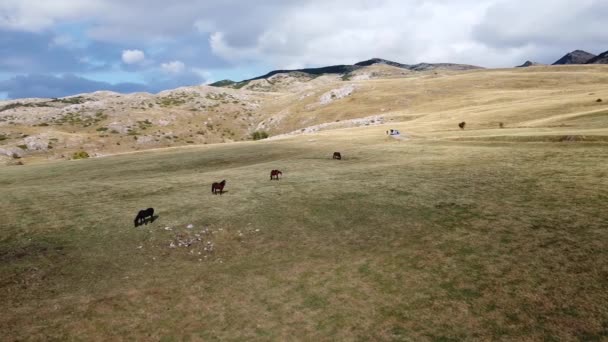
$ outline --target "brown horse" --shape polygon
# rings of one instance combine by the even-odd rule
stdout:
[[[281,176],[282,176],[282,172],[279,170],[272,170],[270,174],[270,180],[276,179],[277,180],[281,179],[278,177]]]
[[[334,159],[341,160],[341,156],[340,152],[335,152],[334,151],[333,156],[332,158]]]
[[[226,184],[226,180],[222,180],[221,182],[214,182],[212,185],[212,193],[215,194],[220,193],[220,196],[223,192],[223,190]]]

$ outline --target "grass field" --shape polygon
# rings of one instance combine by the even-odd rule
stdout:
[[[228,144],[135,153],[103,158],[0,169],[0,329],[3,340],[362,340],[425,341],[488,340],[602,341],[608,337],[608,143],[600,141],[562,141],[542,138],[566,134],[563,128],[462,131],[444,129],[408,140],[395,140],[384,135],[387,126],[336,131],[265,142]],[[138,209],[154,206],[159,216],[155,222],[135,229],[132,221]],[[221,196],[212,196],[209,184],[226,178],[228,192]],[[191,246],[170,248],[170,243],[195,237],[200,236]],[[283,180],[269,182],[269,170],[283,170]],[[330,160],[333,151],[343,152],[343,161]],[[407,123],[398,124],[403,133],[408,129]],[[569,134],[576,134],[577,127],[569,127]]]

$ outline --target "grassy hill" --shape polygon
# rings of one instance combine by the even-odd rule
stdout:
[[[599,128],[606,128],[606,120],[596,118],[608,107],[608,66],[559,66],[512,69],[455,71],[442,69],[414,71],[383,64],[361,67],[346,75],[326,75],[315,77],[302,73],[276,74],[269,78],[252,81],[241,89],[234,89],[203,86],[181,88],[156,94],[120,94],[101,92],[60,99],[29,99],[0,102],[0,164],[13,163],[12,156],[17,154],[25,164],[61,159],[71,159],[74,153],[84,151],[94,157],[141,150],[248,140],[255,131],[268,131],[273,135],[388,123],[408,123],[408,128],[425,133],[452,128],[462,120],[472,129],[495,128],[501,122],[507,128],[538,127],[547,125],[569,127],[588,126],[580,120],[596,120]]]
[[[261,126],[276,135],[271,140],[165,148],[76,161],[59,161],[0,168],[0,330],[5,340],[380,340],[409,341],[498,340],[605,340],[608,336],[608,214],[606,210],[608,182],[608,68],[583,66],[427,74],[396,79],[347,81],[309,92],[269,94],[274,100],[260,104]],[[159,216],[154,222],[134,229],[133,220],[138,210],[153,206]],[[226,194],[211,195],[211,182],[227,179]],[[283,180],[269,181],[271,169],[283,170]],[[301,134],[301,128],[316,125],[315,134]],[[400,129],[401,137],[386,136],[387,129]],[[331,160],[334,150],[343,153],[342,161]],[[456,127],[459,121],[468,122],[464,131]],[[352,120],[371,115],[376,119]],[[298,134],[280,136],[295,129]]]

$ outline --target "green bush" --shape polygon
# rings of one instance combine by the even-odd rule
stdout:
[[[76,160],[81,159],[85,159],[90,157],[88,153],[85,151],[80,151],[78,152],[74,152],[72,159]]]
[[[265,139],[269,137],[268,133],[264,131],[256,131],[252,133],[252,139],[255,140],[260,140]]]

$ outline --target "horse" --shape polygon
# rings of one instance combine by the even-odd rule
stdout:
[[[134,221],[134,226],[137,227],[142,224],[147,224],[147,218],[150,217],[150,221],[153,222],[154,220],[154,209],[152,208],[147,208],[149,209],[141,210],[139,211]]]
[[[281,176],[282,176],[282,172],[279,170],[272,170],[270,174],[270,180],[276,179],[277,180],[281,179],[278,177]]]
[[[216,195],[219,190],[220,196],[223,192],[223,190],[226,184],[226,180],[222,180],[221,182],[214,182],[212,185],[212,193]]]
[[[466,122],[462,121],[464,122],[462,122],[457,125],[461,128],[459,129],[464,129],[466,124]]]
[[[341,156],[340,152],[335,152],[334,151],[333,156],[332,158],[334,159],[341,160]]]

